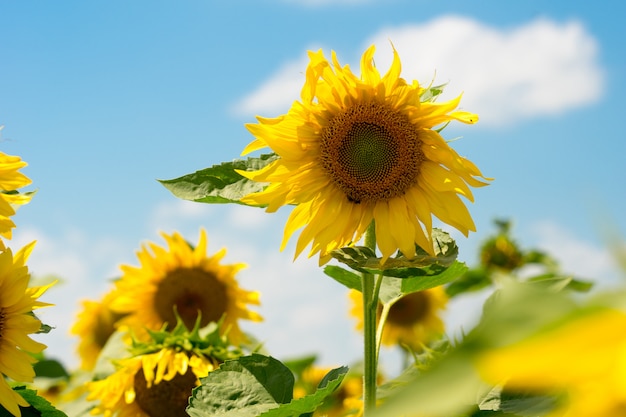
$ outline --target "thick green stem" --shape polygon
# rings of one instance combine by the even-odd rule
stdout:
[[[375,409],[376,405],[377,371],[377,355],[376,332],[376,313],[378,301],[375,295],[375,275],[364,273],[362,276],[362,288],[364,319],[364,417],[365,417]],[[373,250],[376,250],[375,226],[373,220],[367,230],[365,236],[365,245]]]

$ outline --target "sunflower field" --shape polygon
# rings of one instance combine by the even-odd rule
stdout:
[[[375,48],[363,52],[358,75],[332,52],[329,60],[322,51],[310,51],[300,98],[279,118],[261,118],[245,126],[253,137],[239,158],[176,178],[160,181],[173,197],[205,204],[237,204],[249,210],[290,211],[283,232],[282,251],[292,238],[296,239],[294,262],[304,255],[318,260],[320,278],[334,280],[345,287],[355,331],[362,335],[363,356],[333,368],[318,364],[316,356],[277,358],[263,346],[262,335],[242,330],[241,323],[263,321],[260,292],[239,286],[238,275],[245,263],[225,263],[225,248],[215,252],[208,247],[208,232],[202,228],[196,240],[188,240],[178,232],[162,233],[163,243],[147,242],[136,253],[136,264],[121,266],[120,275],[99,300],[84,300],[70,330],[79,341],[75,349],[81,363],[76,370],[46,356],[46,346],[30,336],[55,330],[37,318],[39,308],[53,309],[56,301],[44,302],[46,290],[56,284],[33,285],[28,266],[29,255],[37,249],[34,242],[21,248],[12,247],[13,216],[18,206],[37,203],[35,193],[23,190],[32,182],[21,170],[27,165],[20,157],[0,153],[0,417],[81,417],[102,415],[109,417],[330,417],[353,416],[378,417],[613,417],[626,415],[626,284],[604,291],[593,291],[593,280],[564,274],[550,254],[516,244],[510,220],[495,220],[493,233],[480,245],[479,264],[471,267],[458,260],[459,248],[447,229],[432,226],[435,218],[466,236],[477,229],[465,202],[474,202],[472,188],[488,186],[494,180],[454,150],[445,129],[450,122],[471,125],[480,121],[476,114],[460,109],[461,96],[446,102],[437,101],[446,85],[427,85],[401,77],[401,58],[395,50],[391,66],[382,73],[374,63]],[[489,289],[478,324],[456,337],[448,337],[442,313],[453,298]],[[379,365],[381,345],[402,351],[403,370],[393,374]],[[626,272],[626,253],[617,239],[615,256]]]

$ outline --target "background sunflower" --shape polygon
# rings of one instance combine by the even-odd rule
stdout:
[[[137,337],[145,339],[147,335],[145,329],[157,330],[166,325],[169,330],[176,325],[178,315],[189,329],[193,328],[199,314],[201,318],[201,326],[223,319],[221,329],[228,334],[229,341],[236,345],[244,342],[246,338],[238,325],[238,320],[243,319],[257,321],[262,319],[259,314],[248,309],[249,304],[259,305],[259,293],[241,289],[235,278],[236,273],[243,268],[244,264],[223,265],[219,263],[226,253],[224,248],[213,256],[207,256],[207,238],[205,230],[201,230],[197,247],[193,247],[178,233],[162,234],[168,246],[163,248],[154,243],[148,243],[137,254],[141,266],[122,265],[122,278],[115,283],[116,287],[112,296],[111,309],[117,313],[127,315],[118,323],[123,327],[130,329]]]

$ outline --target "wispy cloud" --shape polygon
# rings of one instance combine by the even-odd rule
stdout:
[[[540,221],[533,226],[534,233],[537,237],[537,246],[556,258],[564,272],[580,278],[592,280],[599,287],[603,287],[618,284],[624,278],[617,261],[610,248],[601,246],[580,238],[575,232],[567,229],[553,221]]]
[[[604,73],[598,61],[598,45],[593,37],[579,21],[561,23],[540,17],[521,26],[504,29],[488,26],[470,18],[455,16],[444,16],[424,24],[415,24],[381,29],[364,42],[361,50],[374,43],[377,47],[376,64],[383,73],[391,63],[391,41],[400,54],[403,66],[402,77],[427,84],[436,76],[435,83],[448,83],[445,97],[450,98],[464,92],[462,107],[480,115],[482,125],[500,125],[514,123],[535,117],[559,114],[571,109],[593,103],[601,98],[604,88]],[[256,113],[269,116],[285,113],[293,100],[297,99],[304,79],[302,74],[306,66],[306,59],[300,58],[284,64],[256,90],[237,104],[238,112],[250,114]]]

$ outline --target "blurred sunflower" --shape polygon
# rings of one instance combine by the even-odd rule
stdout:
[[[32,382],[35,375],[32,364],[37,360],[31,355],[41,352],[46,346],[31,339],[28,334],[37,333],[41,328],[41,323],[32,313],[34,309],[50,305],[37,300],[53,283],[45,286],[29,287],[30,276],[26,262],[34,246],[34,242],[19,250],[14,256],[10,248],[5,249],[0,252],[0,405],[14,416],[21,416],[19,406],[27,407],[28,403],[18,394],[11,389],[5,377],[20,382]]]
[[[189,417],[185,411],[192,389],[199,384],[199,379],[204,377],[218,365],[214,359],[169,347],[153,353],[136,356],[115,362],[119,370],[102,380],[87,383],[88,393],[87,400],[99,402],[92,413],[97,414],[114,415],[118,417]]]
[[[560,401],[554,409],[547,413],[545,417],[614,417],[626,415],[626,330],[626,313],[620,309],[600,308],[596,305],[588,311],[577,312],[566,320],[560,320],[556,325],[548,326],[544,330],[512,344],[488,349],[480,353],[475,360],[476,367],[483,378],[489,383],[503,385],[506,390],[560,395]]]
[[[80,338],[77,349],[81,362],[81,368],[85,370],[92,370],[101,351],[110,337],[116,331],[116,324],[124,315],[113,311],[110,307],[111,302],[113,298],[113,293],[109,292],[100,301],[86,300],[82,302],[82,311],[78,313],[76,321],[69,331]]]
[[[398,345],[407,347],[414,351],[421,351],[424,346],[444,333],[444,324],[440,314],[446,307],[448,298],[443,287],[439,286],[423,291],[411,293],[402,297],[390,307],[381,338],[381,343],[387,346],[393,346]],[[355,290],[351,290],[349,296],[352,303],[350,314],[357,319],[356,329],[363,330],[363,303],[361,293]],[[383,307],[380,302],[377,311],[377,321],[380,320]]]
[[[238,319],[257,321],[263,320],[259,314],[248,309],[248,304],[259,305],[259,293],[241,289],[235,278],[236,273],[243,268],[244,264],[221,265],[220,262],[226,252],[224,248],[213,256],[207,256],[207,238],[205,230],[201,230],[198,244],[194,249],[178,232],[171,235],[162,234],[168,245],[168,249],[151,242],[136,254],[141,266],[122,265],[122,278],[117,281],[110,307],[114,312],[127,315],[119,321],[119,325],[126,327],[142,340],[147,336],[146,329],[158,330],[165,324],[172,329],[176,324],[176,313],[188,328],[192,328],[200,314],[202,326],[218,321],[223,317],[222,329],[228,333],[228,337],[232,344],[237,345],[245,341],[246,337],[238,326]]]
[[[18,189],[30,185],[32,181],[18,170],[28,165],[20,157],[8,155],[0,151],[0,236],[11,239],[12,233],[12,229],[16,226],[10,218],[15,212],[14,205],[29,203],[32,194],[21,194],[16,192]]]
[[[456,110],[461,97],[444,103],[435,103],[432,90],[423,88],[415,81],[408,83],[400,77],[401,63],[396,50],[389,71],[382,77],[373,62],[375,48],[371,45],[362,56],[360,78],[353,74],[348,66],[341,66],[332,51],[332,65],[320,51],[308,53],[310,62],[306,70],[306,81],[301,93],[301,101],[296,101],[287,114],[273,119],[257,117],[259,123],[246,126],[256,138],[243,150],[242,155],[269,146],[280,158],[258,171],[237,171],[247,179],[270,184],[262,191],[245,196],[241,201],[247,204],[267,206],[267,212],[273,212],[283,205],[296,205],[286,223],[281,250],[295,231],[303,227],[296,246],[296,257],[311,243],[310,257],[319,252],[321,263],[327,262],[330,251],[358,242],[373,220],[377,241],[384,262],[399,248],[407,258],[414,258],[416,245],[434,255],[432,236],[432,214],[466,235],[476,227],[460,195],[473,202],[473,196],[469,186],[478,187],[488,184],[477,178],[488,180],[472,162],[458,155],[434,128],[454,120],[472,124],[478,121],[477,114]]]

